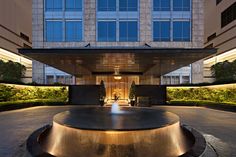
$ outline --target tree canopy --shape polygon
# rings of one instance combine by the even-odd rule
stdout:
[[[226,61],[217,63],[211,67],[212,73],[216,80],[217,81],[235,81],[236,79],[236,60],[232,61],[234,62],[229,62],[227,59]]]
[[[11,61],[5,62],[2,60],[0,60],[0,81],[13,82],[13,83],[17,82],[21,82],[21,78],[24,76],[26,69],[27,68],[23,65],[19,63]]]

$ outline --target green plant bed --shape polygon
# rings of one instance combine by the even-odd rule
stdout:
[[[62,105],[66,105],[67,103],[66,101],[59,99],[34,99],[32,100],[24,100],[12,101],[0,102],[0,111],[4,111],[18,109],[30,107],[37,106],[44,106],[48,105],[46,106]]]
[[[216,109],[220,109],[230,111],[234,111],[235,113],[236,109],[236,103],[234,102],[216,102],[204,100],[173,100],[166,102],[170,105],[188,106],[200,106],[212,108]]]

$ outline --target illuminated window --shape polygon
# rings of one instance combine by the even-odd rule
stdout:
[[[67,11],[82,11],[82,0],[65,0],[65,6]]]
[[[138,26],[137,21],[121,21],[119,24],[119,41],[138,41]]]
[[[72,42],[75,41],[82,41],[82,22],[80,21],[66,21],[66,41]]]
[[[62,0],[45,0],[46,10],[47,11],[62,11]]]
[[[119,0],[119,11],[137,11],[138,9],[138,0]]]
[[[46,41],[51,42],[58,42],[63,40],[63,36],[62,21],[46,21],[46,34],[45,32],[46,37]]]
[[[102,21],[98,22],[98,41],[116,41],[116,22],[114,21]]]
[[[156,11],[170,11],[170,0],[153,0],[153,10]]]
[[[170,41],[170,21],[154,21],[153,24],[153,41]]]

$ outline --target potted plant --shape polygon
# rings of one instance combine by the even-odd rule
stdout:
[[[104,82],[103,79],[100,83],[99,96],[100,99],[99,100],[101,106],[104,106],[104,102],[106,95],[106,91]]]
[[[130,102],[131,106],[134,106],[135,104],[135,82],[133,81],[130,88],[129,95]]]

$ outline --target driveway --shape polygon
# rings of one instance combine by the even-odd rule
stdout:
[[[46,124],[50,124],[54,115],[65,110],[77,108],[78,106],[44,106],[40,107],[36,107],[25,109],[4,112],[0,112],[0,157],[10,157],[15,156],[18,151],[20,146],[22,146],[29,135],[35,130],[41,127]],[[179,115],[183,124],[186,124],[198,130],[203,133],[207,137],[218,140],[229,145],[234,154],[230,156],[236,156],[235,149],[236,151],[236,113],[222,111],[199,107],[181,107],[163,106],[158,107],[153,108],[159,108],[175,113]]]

